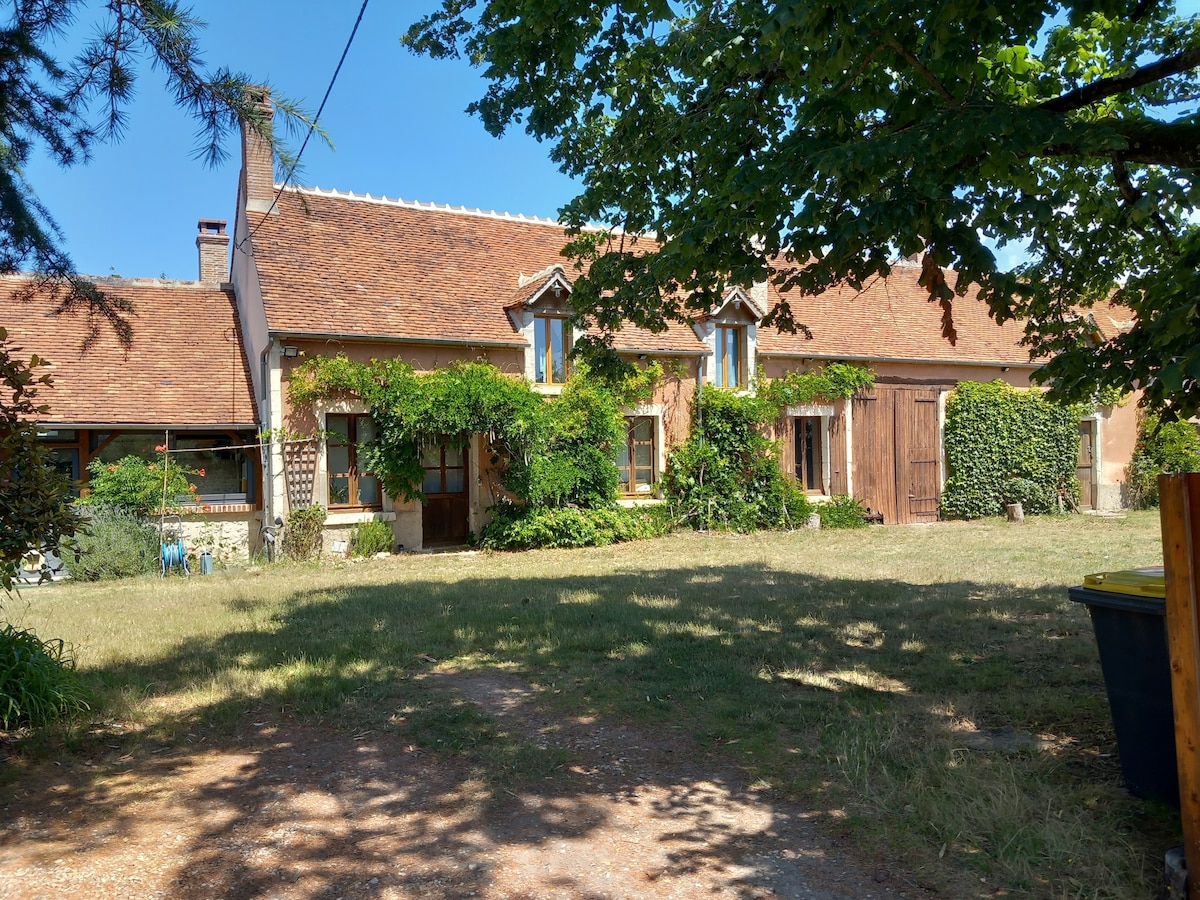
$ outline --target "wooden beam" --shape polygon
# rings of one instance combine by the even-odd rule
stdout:
[[[1196,884],[1200,873],[1200,475],[1161,475],[1159,479],[1160,503],[1166,589],[1166,621],[1171,670],[1182,826],[1190,897],[1200,897]]]

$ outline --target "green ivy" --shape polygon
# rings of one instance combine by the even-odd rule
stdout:
[[[801,490],[781,473],[778,444],[764,437],[763,430],[779,413],[775,401],[761,396],[744,395],[706,385],[697,393],[691,436],[672,454],[663,479],[663,488],[677,521],[699,528],[751,531],[763,528],[798,527],[805,523],[813,508]]]
[[[848,399],[857,393],[871,388],[875,381],[874,373],[868,368],[848,363],[830,362],[821,369],[814,371],[788,373],[780,378],[762,381],[756,384],[756,394],[771,403],[780,410],[789,406],[806,405],[823,401],[830,402],[841,399]]]
[[[1079,453],[1078,421],[1089,409],[1052,403],[1037,389],[1021,390],[998,381],[987,383],[964,382],[957,386],[946,404],[945,449],[949,472],[942,498],[942,510],[945,517],[969,519],[1002,514],[1004,501],[1019,494],[1027,513],[1044,513],[1057,510],[1059,496],[1068,496],[1073,504],[1078,501],[1079,487],[1075,472]]]
[[[1130,506],[1141,509],[1155,507],[1159,504],[1158,475],[1162,473],[1189,473],[1200,472],[1200,436],[1195,425],[1188,422],[1175,421],[1165,422],[1151,412],[1141,417],[1137,442],[1134,454],[1129,466],[1127,483]]]
[[[667,529],[660,518],[637,509],[614,507],[600,509],[519,507],[507,504],[495,507],[493,519],[481,532],[479,544],[483,549],[500,550],[521,550],[537,548],[566,548],[590,546],[603,546],[614,543],[651,538],[665,533]]]
[[[533,507],[580,506],[590,508],[610,507],[617,498],[619,475],[614,463],[615,449],[625,434],[621,406],[651,394],[662,367],[627,368],[614,386],[589,377],[582,365],[556,398],[541,395],[527,382],[511,378],[487,363],[461,363],[422,374],[395,360],[374,360],[364,365],[341,356],[309,359],[294,372],[288,395],[296,403],[346,394],[358,395],[370,408],[377,430],[377,441],[358,448],[365,468],[376,474],[391,497],[422,499],[420,448],[443,443],[466,447],[474,434],[485,434],[503,487]]]

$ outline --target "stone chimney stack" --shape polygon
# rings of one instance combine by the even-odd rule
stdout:
[[[198,234],[196,241],[199,259],[199,280],[203,282],[221,283],[229,280],[229,259],[228,252],[230,239],[226,231],[227,222],[223,220],[200,219],[198,223]]]
[[[257,105],[263,116],[266,138],[244,123],[241,127],[243,159],[240,187],[246,211],[265,213],[271,211],[275,196],[274,183],[274,161],[269,138],[272,129],[273,107],[270,96],[270,87],[252,86],[247,88],[251,101]]]

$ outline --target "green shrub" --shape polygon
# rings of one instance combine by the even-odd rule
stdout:
[[[1015,477],[1009,479],[1003,483],[1001,493],[1002,501],[1006,504],[1021,503],[1024,512],[1041,513],[1050,511],[1055,504],[1055,495],[1036,482],[1029,479]]]
[[[0,726],[7,730],[23,726],[37,727],[91,708],[74,669],[74,661],[67,651],[62,640],[54,639],[42,641],[32,631],[7,624],[0,630]]]
[[[161,445],[153,462],[131,454],[112,464],[96,458],[88,467],[91,474],[88,484],[89,495],[80,502],[86,506],[100,506],[117,507],[144,517],[163,509],[178,510],[182,503],[193,500],[198,488],[188,480],[197,472],[172,459]]]
[[[867,510],[859,501],[849,496],[840,495],[832,497],[829,501],[816,504],[814,509],[820,517],[822,528],[838,529],[847,528],[860,528],[867,527]]]
[[[493,508],[493,520],[480,532],[479,547],[494,550],[521,550],[539,548],[569,548],[604,545],[659,536],[665,532],[662,514],[648,515],[641,510],[617,507],[601,509],[526,507],[504,505]]]
[[[1131,506],[1141,509],[1156,507],[1159,501],[1157,475],[1164,473],[1183,473],[1200,472],[1200,437],[1195,426],[1187,422],[1163,422],[1152,414],[1146,414],[1139,424],[1139,433],[1134,455],[1128,468],[1128,499]]]
[[[98,581],[138,576],[159,570],[160,544],[158,529],[142,521],[132,512],[113,506],[98,506],[87,511],[86,530],[76,534],[77,553],[66,553],[61,557],[67,571],[73,579],[81,581]]]
[[[389,522],[376,519],[356,525],[353,530],[350,543],[352,555],[359,557],[370,557],[378,553],[391,551],[394,540],[394,534]]]
[[[746,532],[764,528],[800,527],[811,511],[806,497],[780,470],[778,445],[762,435],[763,428],[777,416],[777,408],[771,400],[734,393],[706,386],[698,392],[693,429],[687,441],[672,454],[663,478],[663,489],[676,520],[696,528],[725,529]]]
[[[986,384],[965,381],[958,385],[950,397],[946,409],[945,444],[948,474],[942,497],[942,512],[946,517],[971,519],[1002,514],[1006,490],[1014,482],[1031,482],[1037,489],[1021,487],[1026,513],[1043,513],[1055,510],[1060,492],[1078,499],[1079,488],[1075,473],[1079,451],[1078,422],[1085,409],[1052,403],[1039,390],[1020,390],[999,381]]]
[[[284,556],[297,561],[302,561],[310,559],[319,553],[322,541],[322,531],[327,515],[326,508],[317,502],[310,505],[294,509],[288,514],[280,541],[280,550]]]

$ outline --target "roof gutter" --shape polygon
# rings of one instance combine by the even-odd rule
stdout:
[[[851,360],[855,361],[942,365],[955,365],[973,367],[1039,369],[1043,364],[1030,362],[1012,362],[1000,360],[957,360],[942,358],[923,358],[889,357],[862,355],[771,351],[760,350],[756,353],[758,357],[785,359],[836,360]]]
[[[179,432],[231,430],[236,431],[249,430],[258,431],[260,427],[257,423],[197,423],[177,424],[125,422],[112,422],[100,423],[94,422],[48,419],[39,419],[35,421],[39,427],[47,427],[114,431],[128,431],[133,430],[159,432],[167,430]]]
[[[316,340],[340,343],[398,343],[440,346],[453,346],[516,349],[528,349],[528,342],[463,339],[410,337],[391,335],[372,335],[350,334],[339,332],[331,333],[317,332],[271,331],[271,338],[279,341],[290,340]]]

